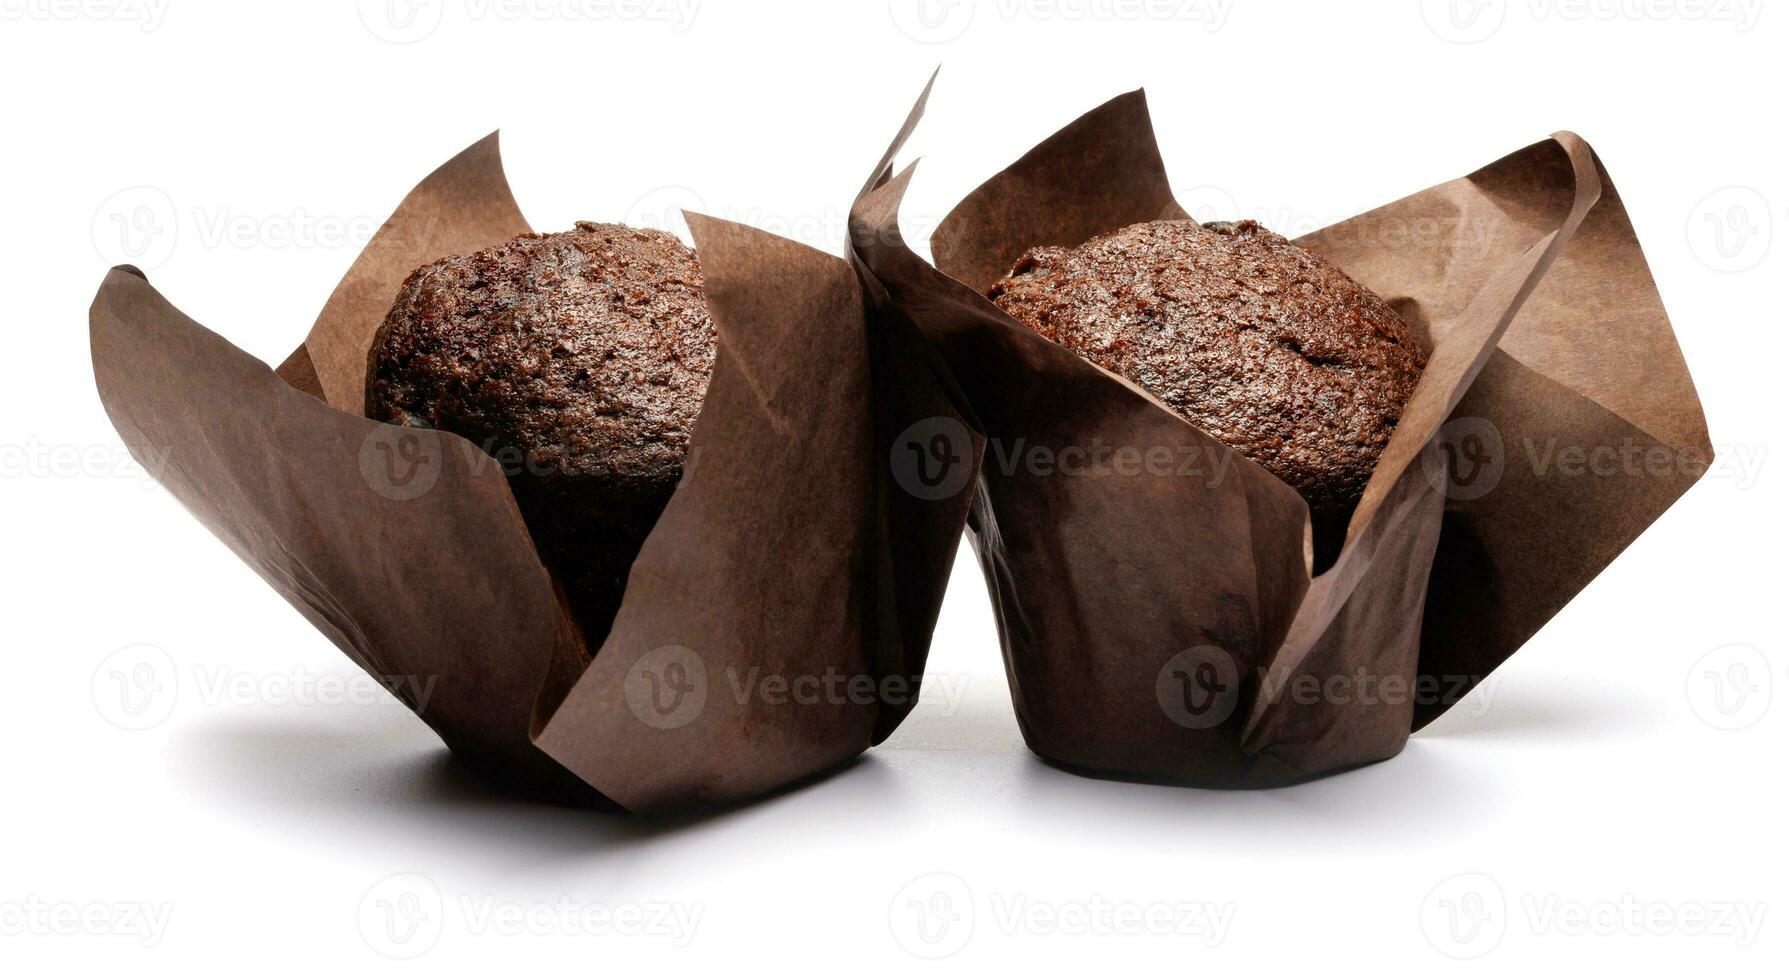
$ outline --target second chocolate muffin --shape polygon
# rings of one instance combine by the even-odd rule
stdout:
[[[694,252],[668,233],[580,221],[573,232],[525,236],[467,255],[444,258],[418,269],[406,279],[369,352],[365,410],[369,419],[448,430],[484,447],[502,465],[539,552],[562,584],[592,645],[607,636],[632,563],[682,476],[692,429],[705,395],[715,356],[715,332],[702,292],[702,278]]]
[[[1187,219],[1140,223],[1069,248],[1052,246],[1029,249],[987,295],[1016,320],[1149,391],[1191,423],[1258,463],[1300,492],[1311,506],[1316,568],[1328,568],[1342,546],[1348,521],[1422,371],[1426,357],[1411,330],[1387,303],[1325,260],[1252,222],[1200,224]]]

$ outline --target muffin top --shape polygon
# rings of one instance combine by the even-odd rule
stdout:
[[[1316,512],[1348,511],[1355,505],[1420,376],[1425,357],[1411,330],[1387,303],[1325,260],[1252,222],[1200,224],[1187,219],[1139,223],[1072,247],[1033,247],[987,295],[1017,321],[1147,390],[1191,423],[1258,463],[1300,492]]]
[[[406,279],[369,352],[366,415],[376,420],[448,430],[467,438],[511,466],[507,454],[539,476],[601,477],[619,483],[657,484],[678,479],[713,366],[716,334],[702,292],[702,277],[693,251],[667,232],[580,221],[572,232],[527,235],[466,255],[444,258],[419,268]]]

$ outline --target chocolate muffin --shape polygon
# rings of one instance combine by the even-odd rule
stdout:
[[[1193,424],[1258,463],[1300,492],[1312,509],[1316,568],[1327,568],[1339,553],[1349,519],[1420,375],[1426,356],[1411,330],[1388,304],[1329,262],[1250,221],[1205,224],[1183,219],[1140,223],[1072,247],[1031,248],[987,295],[1020,323],[1147,390]]]
[[[594,644],[608,633],[632,563],[682,476],[693,425],[703,402],[715,356],[715,335],[695,254],[674,237],[659,231],[580,221],[573,232],[528,235],[470,254],[439,259],[408,276],[369,351],[365,411],[373,420],[452,431],[481,446],[503,466],[537,548],[564,588],[578,620]]]

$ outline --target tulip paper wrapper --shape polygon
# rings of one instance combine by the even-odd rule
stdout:
[[[1713,456],[1698,399],[1623,206],[1600,162],[1585,141],[1563,132],[1480,170],[1299,239],[1393,304],[1432,350],[1426,370],[1352,520],[1343,552],[1332,567],[1312,577],[1307,510],[1298,494],[1135,387],[1017,324],[982,295],[1030,246],[1069,245],[1139,222],[1188,216],[1172,199],[1142,92],[1133,92],[1086,114],[979,187],[941,222],[931,241],[934,269],[901,243],[896,213],[913,168],[894,176],[885,156],[880,182],[852,210],[853,258],[875,283],[880,313],[918,332],[955,407],[910,434],[913,451],[931,456],[937,481],[974,482],[969,527],[994,604],[1012,697],[1026,743],[1048,761],[1095,774],[1215,786],[1274,786],[1389,757],[1520,647],[1696,480]]]
[[[860,279],[848,262],[741,225],[690,215],[719,344],[714,376],[693,436],[687,474],[634,564],[618,614],[607,637],[582,637],[537,553],[497,462],[472,443],[446,432],[395,427],[361,417],[368,348],[405,275],[434,258],[475,250],[529,231],[508,190],[494,133],[429,175],[402,203],[348,271],[303,344],[276,372],[179,312],[131,267],[112,270],[91,306],[91,346],[98,391],[112,422],[139,460],[154,459],[163,485],[336,645],[413,709],[475,771],[535,796],[645,811],[751,797],[837,766],[888,735],[912,705],[969,495],[923,500],[893,488],[883,445],[916,420],[936,415],[929,375],[915,380],[869,328]]]

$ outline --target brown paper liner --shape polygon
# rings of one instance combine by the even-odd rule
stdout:
[[[158,477],[185,506],[344,652],[406,702],[471,769],[529,794],[582,804],[661,810],[749,798],[829,770],[885,737],[912,706],[969,492],[924,501],[896,491],[872,447],[934,412],[905,392],[928,384],[921,361],[887,358],[850,264],[785,240],[717,219],[689,216],[720,341],[714,376],[693,436],[687,476],[642,549],[609,636],[581,637],[524,527],[497,462],[451,433],[397,428],[359,416],[370,341],[407,272],[442,255],[470,251],[528,231],[506,185],[494,133],[441,167],[409,194],[348,271],[303,344],[276,372],[177,311],[132,268],[113,269],[91,306],[91,344],[98,395],[137,459],[167,459]]]
[[[985,439],[969,526],[994,602],[1016,712],[1028,745],[1048,761],[1097,774],[1218,786],[1277,785],[1393,756],[1417,728],[1468,694],[1693,482],[1712,457],[1698,401],[1619,199],[1588,144],[1563,132],[1479,171],[1301,239],[1394,304],[1432,346],[1431,361],[1355,513],[1341,557],[1320,576],[1310,576],[1308,509],[1293,490],[1178,417],[1146,393],[1019,325],[981,295],[1030,246],[1071,245],[1136,222],[1187,216],[1172,198],[1142,93],[1132,92],[1082,116],[971,193],[935,231],[930,267],[901,242],[896,215],[912,169],[877,182],[852,209],[854,258],[878,284],[886,305],[929,345],[956,410]],[[1530,464],[1526,446],[1548,444],[1664,448],[1684,471],[1571,474]],[[1493,436],[1505,445],[1500,483],[1473,485],[1466,455]],[[1079,467],[1098,447],[1191,465]],[[1027,450],[1053,465],[1028,465]]]

